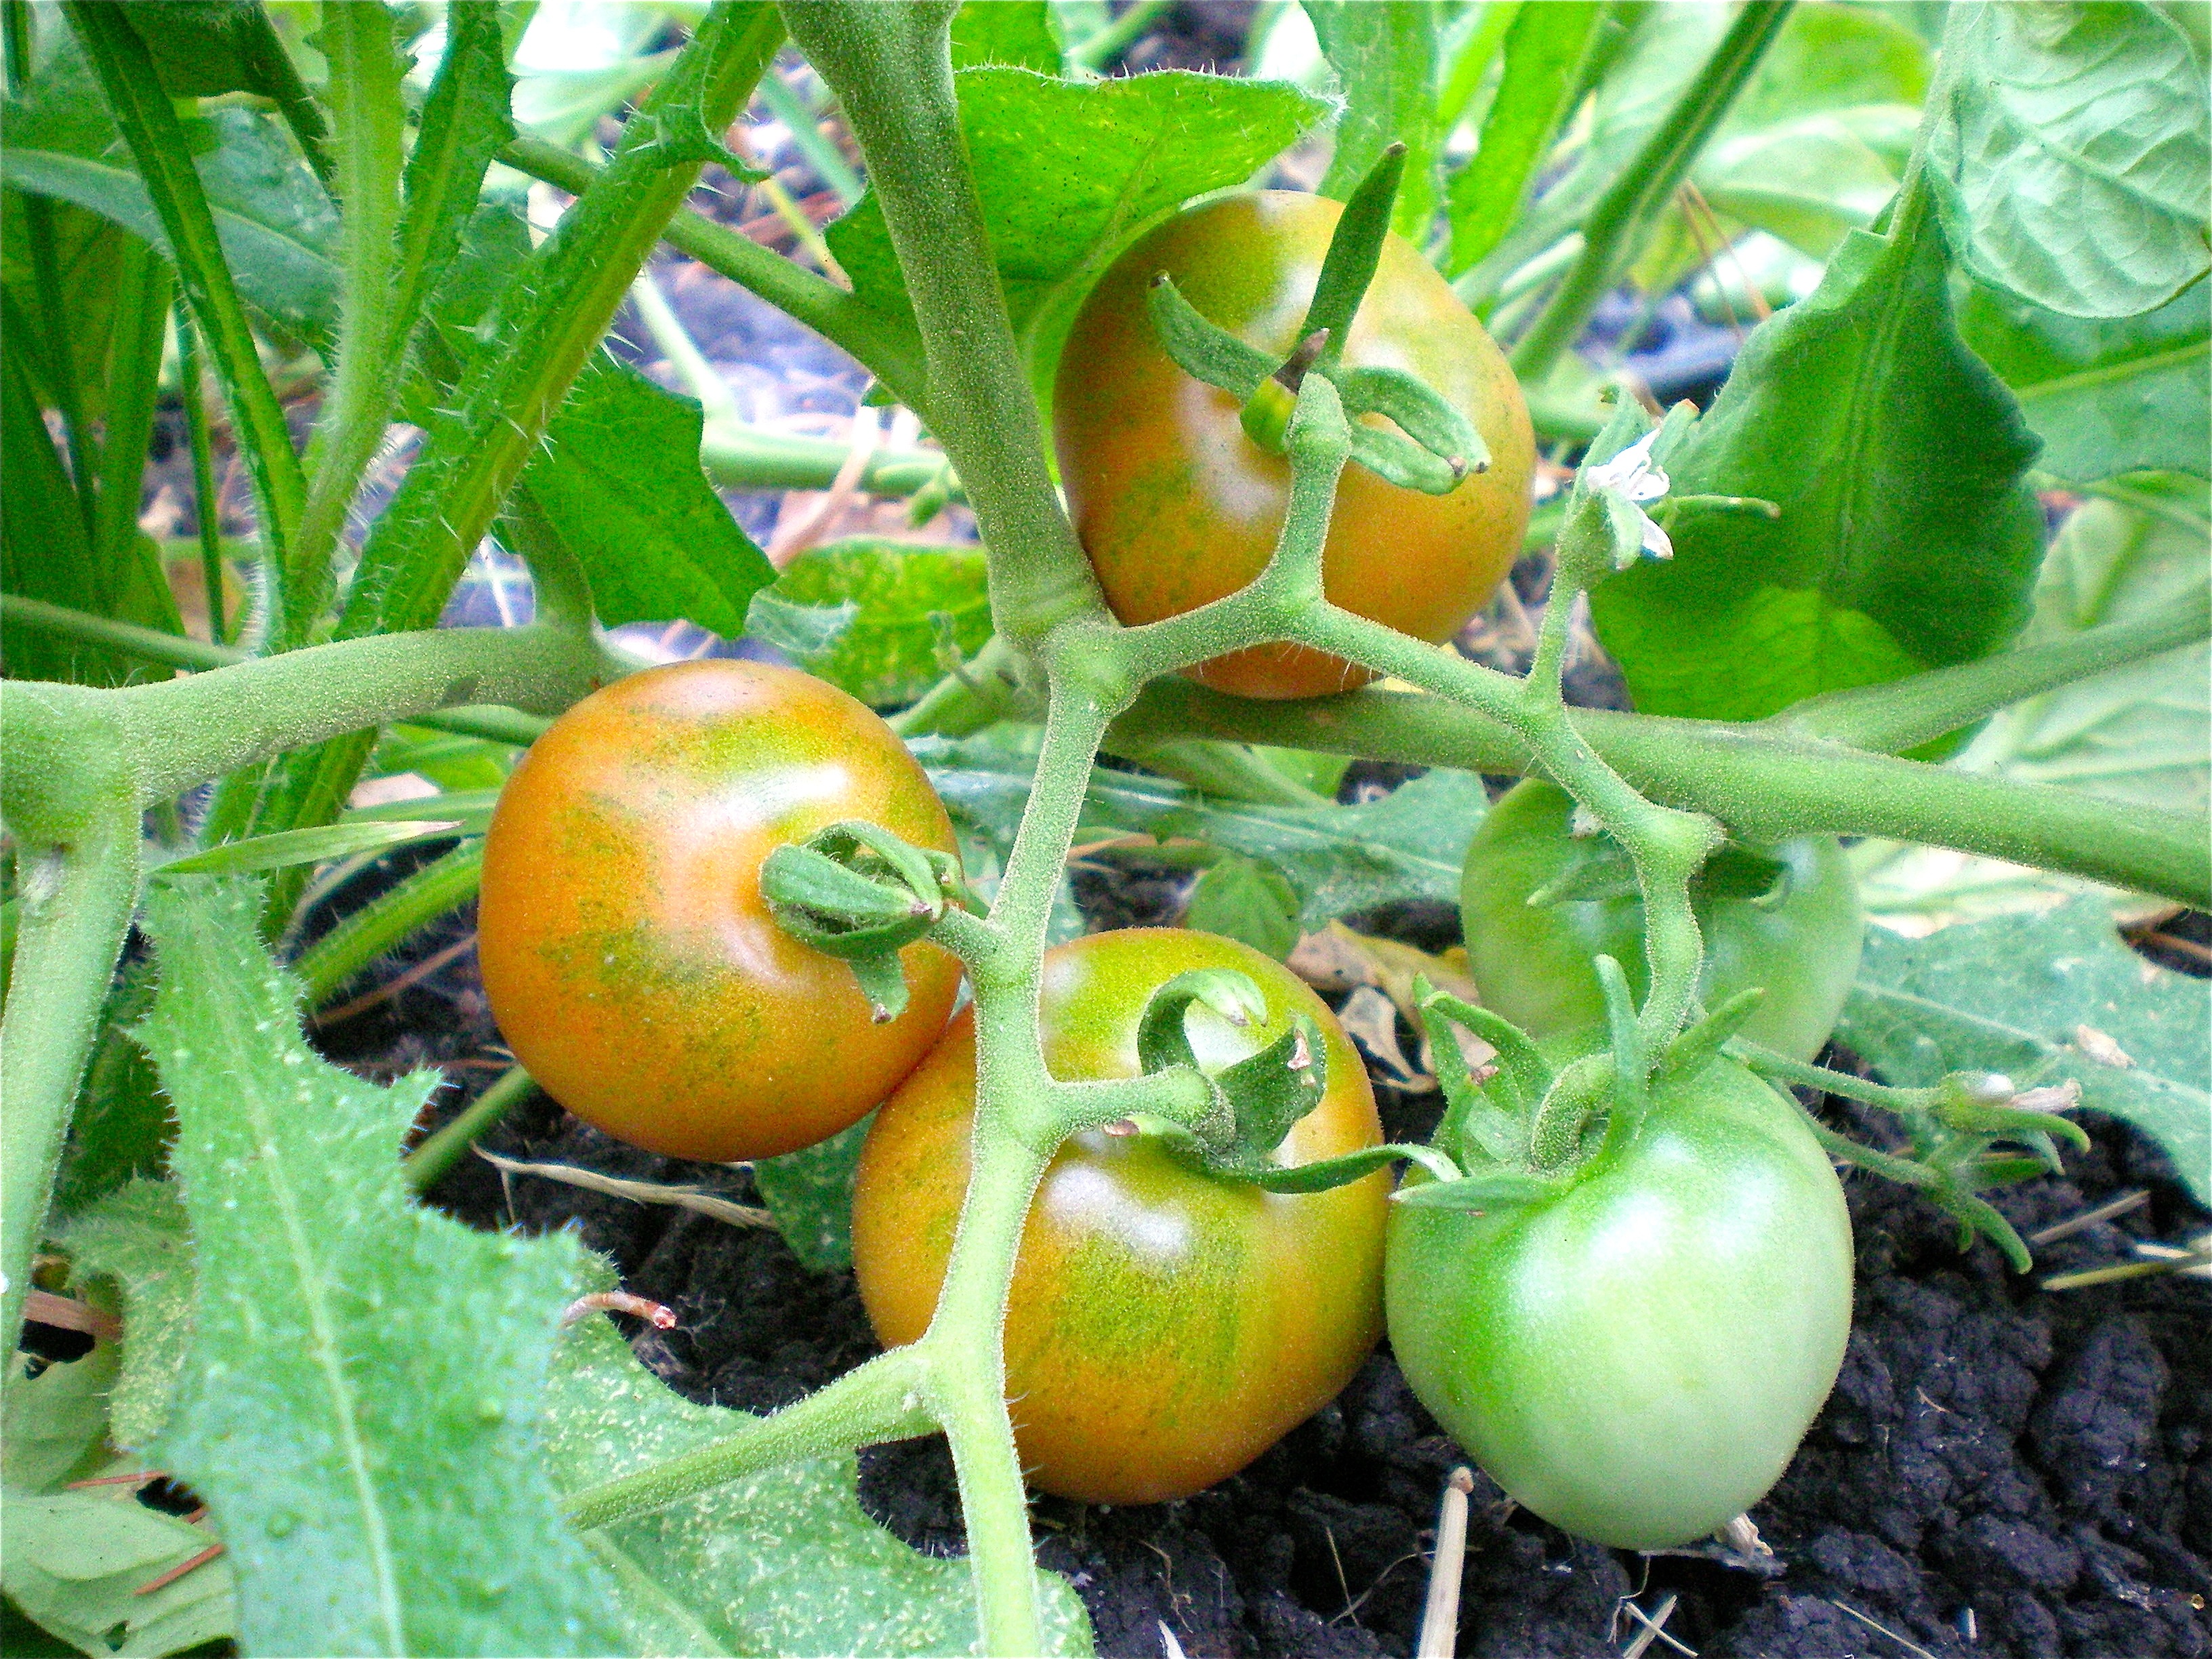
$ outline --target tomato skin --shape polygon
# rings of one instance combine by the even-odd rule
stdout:
[[[796,942],[775,925],[759,890],[759,867],[769,851],[842,819],[866,818],[922,847],[955,850],[951,824],[926,775],[876,714],[836,687],[793,670],[750,661],[708,659],[650,669],[599,690],[563,714],[520,761],[502,793],[488,835],[479,906],[479,956],[491,1007],[520,1062],[565,1108],[612,1135],[660,1154],[714,1161],[769,1156],[813,1144],[857,1121],[895,1087],[943,1032],[958,986],[958,962],[937,946],[919,943],[902,952],[911,1002],[898,1019],[877,1026],[848,965]]]
[[[1634,895],[1530,908],[1526,898],[1565,871],[1574,854],[1571,798],[1547,781],[1525,780],[1498,800],[1472,837],[1462,872],[1462,910],[1469,966],[1485,1005],[1539,1038],[1604,1024],[1607,1014],[1592,959],[1602,952],[1619,960],[1639,1002],[1649,983],[1641,901]],[[1766,994],[1741,1031],[1750,1041],[1808,1061],[1825,1046],[1856,975],[1865,923],[1855,878],[1838,841],[1824,836],[1795,841],[1768,852],[1787,867],[1785,896],[1772,905],[1746,897],[1700,894],[1695,902],[1706,955],[1698,993],[1708,1010],[1747,988],[1764,987]]]
[[[1233,396],[1188,377],[1166,354],[1151,325],[1146,298],[1153,276],[1164,270],[1201,315],[1279,357],[1292,349],[1341,207],[1310,193],[1270,191],[1220,198],[1186,210],[1148,234],[1116,261],[1081,306],[1059,361],[1054,419],[1060,470],[1079,535],[1113,611],[1130,625],[1157,621],[1228,595],[1258,576],[1272,552],[1288,498],[1289,465],[1245,435]],[[1443,641],[1486,602],[1517,556],[1530,511],[1534,440],[1519,386],[1494,342],[1414,247],[1392,234],[1349,334],[1344,359],[1350,366],[1396,367],[1415,374],[1470,418],[1490,450],[1491,467],[1440,497],[1393,485],[1355,463],[1343,471],[1324,555],[1324,587],[1331,601],[1425,641]],[[1200,665],[1193,677],[1225,692],[1264,698],[1310,697],[1353,688],[1372,677],[1341,660],[1301,647],[1255,647]]]
[[[1845,1201],[1829,1162],[1789,1102],[1734,1062],[1717,1060],[1692,1079],[1662,1085],[1634,1143],[1596,1156],[1562,1197],[1482,1215],[1394,1205],[1389,1246],[1389,1327],[1394,1352],[1416,1395],[1508,1493],[1534,1513],[1566,1529],[1620,1548],[1656,1549],[1688,1543],[1721,1527],[1771,1488],[1832,1387],[1843,1358],[1851,1310],[1852,1247]]]
[[[1148,1139],[1086,1131],[1059,1149],[1034,1199],[1017,1256],[1006,1330],[1007,1388],[1019,1449],[1032,1486],[1062,1496],[1097,1503],[1147,1504],[1188,1495],[1237,1472],[1341,1389],[1379,1338],[1387,1173],[1317,1195],[1279,1195],[1209,1178],[1177,1164]],[[1199,1012],[1191,1022],[1201,1062],[1216,1066],[1277,1040],[1297,1010],[1314,1017],[1325,1035],[1329,1082],[1322,1104],[1291,1129],[1276,1160],[1300,1164],[1378,1143],[1381,1133],[1364,1066],[1323,1003],[1277,963],[1232,940],[1181,929],[1133,929],[1087,936],[1047,953],[1041,1006],[1046,1057],[1054,1076],[1071,1080],[1136,1075],[1138,1019],[1152,990],[1177,973],[1205,967],[1243,970],[1265,994],[1268,1018],[1240,1034]],[[879,1112],[868,1133],[854,1194],[853,1249],[860,1290],[872,1323],[886,1347],[914,1341],[927,1328],[944,1276],[969,1172],[975,1068],[972,1012],[963,1012],[945,1039]]]

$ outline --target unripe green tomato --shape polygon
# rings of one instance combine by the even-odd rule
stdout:
[[[1722,1527],[1772,1487],[1832,1387],[1844,1352],[1851,1311],[1852,1238],[1841,1188],[1827,1158],[1791,1104],[1734,1061],[1718,1059],[1692,1077],[1659,1085],[1638,1137],[1593,1157],[1559,1197],[1483,1213],[1393,1205],[1387,1255],[1388,1325],[1394,1353],[1415,1395],[1492,1477],[1522,1505],[1563,1528],[1620,1548],[1656,1549],[1688,1543]]]
[[[1191,1169],[1150,1137],[1088,1130],[1069,1138],[1054,1157],[1029,1207],[1009,1294],[1004,1342],[1009,1405],[1025,1476],[1038,1489],[1091,1503],[1143,1504],[1186,1497],[1238,1471],[1342,1389],[1378,1340],[1388,1176],[1380,1173],[1320,1194],[1274,1194]],[[1072,1082],[1136,1076],[1139,1020],[1154,992],[1177,974],[1202,969],[1238,971],[1260,990],[1266,1014],[1241,1028],[1198,1009],[1188,1025],[1202,1063],[1215,1069],[1267,1048],[1305,1013],[1321,1030],[1328,1062],[1326,1093],[1271,1156],[1284,1167],[1324,1160],[1378,1144],[1381,1130],[1361,1059],[1325,1005],[1281,964],[1239,943],[1189,929],[1129,929],[1086,935],[1046,953],[1038,1009],[1044,1056],[1054,1076]],[[928,1328],[943,1284],[969,1177],[975,1109],[975,1040],[971,1008],[876,1115],[855,1176],[852,1255],[869,1321],[886,1346],[914,1342]]]
[[[1649,989],[1643,905],[1636,892],[1532,907],[1526,900],[1569,869],[1585,845],[1571,834],[1573,799],[1549,781],[1527,779],[1496,802],[1471,839],[1462,871],[1462,909],[1469,969],[1486,1006],[1538,1038],[1604,1024],[1607,1012],[1593,958],[1607,953],[1619,961],[1639,1003]],[[1705,961],[1698,994],[1708,1010],[1748,988],[1763,988],[1765,994],[1741,1033],[1753,1042],[1809,1061],[1825,1045],[1856,976],[1865,924],[1854,875],[1834,836],[1792,841],[1765,854],[1784,867],[1780,884],[1767,893],[1726,891],[1725,851],[1692,885],[1692,901],[1703,936]]]
[[[1164,270],[1201,316],[1280,359],[1296,345],[1342,205],[1316,195],[1277,191],[1218,197],[1176,214],[1123,253],[1082,303],[1061,352],[1054,395],[1054,440],[1071,513],[1106,599],[1121,621],[1137,625],[1180,614],[1233,592],[1260,575],[1273,552],[1288,501],[1290,465],[1247,435],[1235,396],[1191,379],[1170,359],[1154,330],[1146,301],[1153,277]],[[1425,641],[1444,641],[1486,603],[1517,556],[1530,511],[1534,443],[1523,398],[1502,351],[1415,246],[1394,234],[1385,238],[1376,271],[1343,343],[1346,366],[1400,368],[1415,374],[1470,421],[1489,449],[1490,467],[1439,496],[1395,485],[1354,463],[1339,482],[1323,555],[1325,593],[1333,603]],[[1372,678],[1366,671],[1308,647],[1278,644],[1255,647],[1199,664],[1192,677],[1224,691],[1261,698],[1311,697],[1347,690]]]

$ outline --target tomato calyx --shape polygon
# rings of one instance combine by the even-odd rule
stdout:
[[[854,819],[830,825],[801,843],[779,847],[762,863],[760,888],[776,923],[799,942],[848,963],[878,1024],[896,1018],[908,1005],[907,983],[897,952],[925,936],[952,908],[975,908],[956,860],[938,850],[915,848],[877,825]]]
[[[1486,471],[1491,458],[1483,440],[1466,416],[1419,378],[1391,367],[1345,368],[1340,360],[1352,321],[1376,271],[1405,158],[1405,146],[1393,143],[1352,195],[1335,228],[1296,347],[1280,362],[1205,318],[1182,295],[1164,270],[1153,276],[1146,304],[1155,330],[1170,357],[1192,378],[1232,393],[1243,406],[1240,423],[1255,443],[1274,454],[1285,453],[1298,390],[1308,374],[1320,374],[1337,389],[1347,417],[1377,414],[1395,424],[1395,431],[1352,420],[1352,459],[1394,484],[1432,495],[1449,495],[1468,474]]]

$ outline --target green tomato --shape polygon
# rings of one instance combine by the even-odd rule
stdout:
[[[1481,1213],[1394,1204],[1387,1245],[1387,1328],[1398,1363],[1421,1401],[1511,1497],[1552,1523],[1613,1547],[1649,1550],[1687,1543],[1723,1526],[1771,1489],[1832,1387],[1844,1352],[1851,1308],[1853,1246],[1842,1191],[1830,1163],[1792,1105],[1734,1061],[1717,1059],[1691,1077],[1662,1084],[1635,1138],[1598,1152],[1557,1197]]]
[[[1516,786],[1492,807],[1469,842],[1463,871],[1461,904],[1470,969],[1485,1005],[1539,1038],[1605,1024],[1605,1006],[1592,959],[1607,953],[1619,960],[1639,1002],[1648,991],[1643,906],[1625,855],[1608,839],[1571,835],[1572,798],[1550,782],[1530,780]],[[1809,1061],[1827,1041],[1856,975],[1864,926],[1855,878],[1836,839],[1826,836],[1791,842],[1759,854],[1724,848],[1692,883],[1692,900],[1704,938],[1705,960],[1698,994],[1709,1010],[1747,988],[1763,988],[1766,995],[1741,1031],[1753,1042]],[[1605,895],[1531,907],[1528,897],[1580,865]]]

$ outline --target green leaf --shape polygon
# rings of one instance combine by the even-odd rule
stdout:
[[[40,197],[54,246],[59,292],[49,292],[41,285],[32,256],[28,204],[34,198],[12,188],[0,193],[0,283],[26,319],[65,319],[61,332],[86,414],[96,417],[103,411],[106,360],[127,233],[112,221],[70,203]],[[39,399],[48,407],[58,406],[45,353],[27,331],[9,338],[7,350],[25,353],[27,372],[39,388]]]
[[[121,1368],[111,1400],[112,1437],[118,1446],[140,1449],[150,1445],[166,1421],[180,1384],[191,1339],[191,1315],[196,1285],[191,1236],[184,1206],[172,1182],[140,1178],[71,1218],[58,1231],[57,1241],[73,1258],[73,1281],[113,1280],[119,1288],[125,1329]]]
[[[163,980],[143,1034],[180,1120],[173,1161],[195,1243],[199,1277],[185,1387],[153,1451],[213,1508],[239,1582],[241,1644],[250,1650],[604,1653],[627,1640],[587,1555],[559,1516],[537,1427],[558,1313],[583,1276],[580,1250],[568,1236],[531,1241],[475,1232],[412,1202],[395,1154],[435,1079],[422,1073],[386,1090],[322,1062],[300,1038],[296,989],[258,943],[256,884],[223,882],[155,889],[144,915]]]
[[[965,657],[980,649],[992,634],[984,551],[979,547],[924,547],[860,538],[811,550],[793,561],[767,592],[775,601],[829,610],[854,606],[850,625],[824,647],[796,653],[811,672],[872,706],[886,706],[915,701],[941,678],[936,613],[950,618],[952,644]]]
[[[2203,73],[2182,29],[2154,7],[2132,0],[2103,3],[1959,4],[1952,9],[1942,48],[1950,66],[1928,137],[1928,173],[1960,260],[1978,279],[2049,310],[2079,317],[2130,317],[2163,305],[2209,268],[2203,182],[2212,166],[2212,132]]]
[[[964,70],[958,77],[962,124],[994,254],[1018,331],[1035,319],[1048,296],[1063,285],[1079,290],[1148,222],[1205,191],[1238,183],[1297,137],[1323,106],[1293,88],[1172,70],[1081,86],[1012,67]],[[906,309],[903,285],[879,208],[872,196],[828,230],[828,242],[860,298],[888,312]]]
[[[848,630],[858,614],[858,606],[848,601],[832,605],[799,605],[780,598],[771,586],[755,592],[748,607],[746,635],[768,644],[806,665],[831,651]]]
[[[1607,9],[1597,0],[1554,0],[1553,3],[1522,4],[1515,15],[1504,40],[1504,67],[1498,91],[1482,122],[1476,156],[1452,177],[1449,191],[1449,253],[1444,274],[1456,277],[1496,247],[1519,214],[1538,167],[1582,88],[1582,64]]]
[[[1393,229],[1417,241],[1425,241],[1438,202],[1437,165],[1442,140],[1437,112],[1441,52],[1438,9],[1426,5],[1366,3],[1364,0],[1307,0],[1304,7],[1324,55],[1335,70],[1346,102],[1336,125],[1334,153],[1319,192],[1346,201],[1393,141],[1407,145],[1406,166],[1392,216]]]
[[[1203,871],[1192,890],[1182,922],[1186,927],[1239,940],[1280,961],[1287,957],[1300,937],[1296,920],[1301,907],[1298,895],[1286,878],[1265,863],[1234,854]]]
[[[850,1267],[850,1202],[854,1176],[872,1117],[813,1146],[753,1163],[753,1178],[762,1200],[784,1237],[803,1265],[817,1273],[837,1272]]]
[[[751,597],[775,580],[775,572],[708,485],[698,460],[702,415],[698,403],[662,390],[601,353],[590,360],[550,425],[547,448],[530,460],[523,484],[590,580],[595,608],[605,625],[683,617],[726,638],[742,635]]]
[[[117,1376],[118,1352],[114,1344],[102,1342],[77,1361],[48,1364],[19,1351],[7,1369],[4,1394],[4,1430],[0,1430],[0,1479],[11,1504],[16,1494],[47,1492],[88,1474],[108,1457],[102,1442],[109,1422],[108,1400]],[[45,1366],[34,1377],[27,1373],[33,1363]]]
[[[337,314],[337,216],[329,198],[298,157],[281,122],[251,110],[219,106],[191,127],[207,146],[193,161],[242,301],[287,336],[312,342],[328,337]],[[79,52],[70,46],[60,48],[4,111],[5,145],[0,147],[0,176],[15,187],[75,203],[171,253],[161,219],[108,115],[95,79]]]
[[[1713,408],[1662,459],[1675,495],[1746,495],[1778,503],[1781,516],[1688,509],[1673,519],[1674,560],[1644,564],[1595,589],[1591,606],[1601,639],[1622,666],[1640,712],[1706,718],[1756,720],[1816,692],[1891,680],[1924,668],[1973,659],[2002,646],[2024,621],[2040,541],[2040,511],[2021,478],[2036,448],[2008,392],[1959,339],[1950,317],[1942,241],[1928,211],[1907,202],[1888,236],[1852,233],[1814,293],[1753,331]]]
[[[851,1453],[772,1468],[587,1534],[591,1549],[611,1569],[623,1603],[654,1653],[944,1655],[980,1652],[968,1563],[921,1556],[868,1519],[856,1500],[857,1459]],[[569,1332],[556,1350],[545,1422],[546,1449],[556,1483],[572,1493],[726,1436],[746,1419],[741,1413],[684,1401],[645,1370],[605,1320],[590,1318]],[[1062,1581],[1041,1574],[1046,1643],[1051,1653],[1088,1651],[1086,1623],[1079,1601]]]
[[[150,873],[161,879],[205,875],[234,875],[327,861],[453,834],[459,824],[454,819],[386,819],[356,822],[277,833],[227,843],[156,866]]]
[[[951,61],[956,70],[994,64],[1019,67],[1057,77],[1062,71],[1062,50],[1051,9],[1044,0],[967,0],[955,16],[951,33]]]
[[[1078,839],[1116,833],[1188,838],[1264,861],[1286,878],[1298,897],[1298,927],[1310,932],[1334,917],[1412,897],[1455,903],[1466,844],[1487,805],[1480,781],[1468,774],[1439,770],[1409,781],[1378,802],[1357,806],[1276,807],[1211,799],[1180,784],[1141,774],[1103,769],[1093,773]],[[1003,846],[1012,833],[1030,792],[1033,763],[1021,755],[984,743],[925,738],[911,744],[957,824]]]
[[[2012,388],[2031,428],[2045,443],[2038,467],[2074,483],[2092,483],[2137,470],[2170,470],[2206,474],[2212,447],[2212,376],[2208,368],[2208,321],[2212,321],[2212,286],[2201,282],[2160,308],[2125,320],[2087,320],[2062,315],[1971,282],[1960,303],[1960,330],[1966,342]]]
[[[23,1612],[87,1654],[150,1656],[173,1654],[238,1635],[231,1557],[220,1554],[158,1589],[141,1595],[141,1587],[183,1565],[217,1540],[208,1530],[142,1504],[126,1491],[59,1492],[40,1497],[9,1496],[7,1519],[8,1547],[0,1585]]]
[[[2208,983],[2158,968],[2120,942],[2104,901],[2090,897],[2041,915],[1996,917],[1908,941],[1878,927],[1869,932],[1861,972],[1836,1035],[1894,1085],[1928,1087],[1954,1070],[1999,1071],[2022,1085],[2079,1079],[2082,1106],[2126,1120],[2161,1144],[2198,1202],[2212,1201],[2212,1042]]]
[[[412,328],[422,307],[457,256],[488,167],[498,149],[514,135],[509,112],[513,83],[504,60],[496,7],[474,1],[447,7],[447,48],[431,88],[404,173],[399,293],[393,301],[403,327]]]

